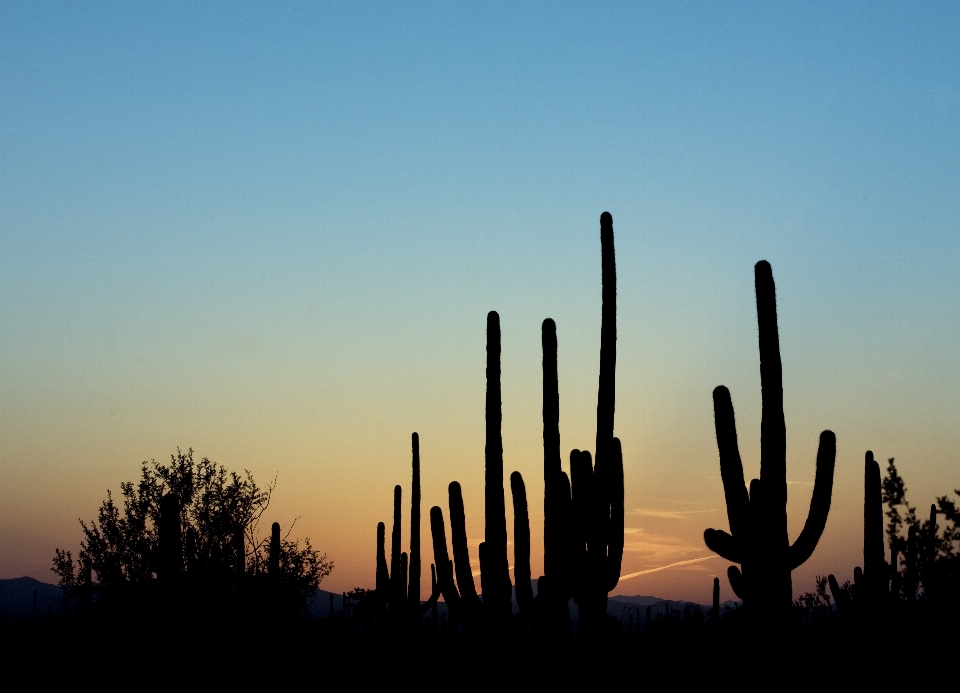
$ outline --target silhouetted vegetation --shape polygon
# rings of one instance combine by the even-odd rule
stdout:
[[[245,618],[304,615],[308,599],[334,567],[329,557],[313,549],[309,539],[300,542],[281,535],[280,525],[273,523],[270,539],[258,537],[259,524],[270,503],[273,485],[261,490],[248,471],[242,475],[229,471],[205,458],[195,462],[192,449],[184,453],[178,450],[166,466],[155,461],[142,463],[140,481],[121,483],[122,504],[117,504],[109,490],[95,521],[80,522],[83,533],[80,552],[75,561],[70,551],[57,549],[52,570],[57,574],[68,611],[74,615],[125,618],[228,616],[243,613]]]
[[[375,590],[359,587],[342,595],[338,613],[331,594],[328,616],[313,622],[304,618],[310,600],[334,563],[275,523],[266,537],[258,531],[274,486],[261,490],[247,471],[242,476],[178,450],[169,464],[143,463],[140,480],[122,484],[119,503],[108,493],[95,521],[81,523],[83,537],[78,557],[57,548],[54,563],[72,624],[113,623],[120,619],[230,627],[256,622],[284,622],[271,646],[293,651],[319,639],[362,667],[371,662],[369,643],[390,643],[377,651],[398,658],[427,642],[440,665],[461,675],[473,648],[510,647],[520,639],[546,656],[587,669],[585,651],[604,658],[646,656],[680,657],[698,647],[698,661],[727,664],[748,642],[755,652],[784,653],[790,641],[811,660],[826,642],[835,650],[855,632],[858,642],[892,643],[892,633],[955,627],[960,613],[960,512],[954,499],[939,496],[925,519],[907,501],[905,484],[891,457],[884,477],[871,451],[864,461],[863,562],[842,585],[833,574],[816,577],[815,590],[793,597],[792,571],[811,557],[824,530],[831,504],[837,440],[830,430],[820,435],[813,492],[803,530],[791,545],[787,534],[786,436],[775,287],[769,263],[754,266],[762,399],[760,478],[745,486],[731,395],[723,385],[713,391],[716,436],[730,531],[706,529],[706,546],[731,562],[727,578],[741,602],[720,604],[720,578],[713,578],[711,606],[616,599],[611,610],[607,596],[619,583],[624,545],[624,475],[621,442],[614,436],[617,321],[616,270],[612,216],[601,215],[602,313],[595,450],[571,450],[568,473],[562,465],[557,325],[549,318],[542,322],[544,550],[544,574],[533,585],[528,489],[519,471],[511,473],[513,577],[510,573],[503,466],[500,314],[487,314],[486,350],[484,533],[477,558],[470,555],[461,484],[448,484],[449,545],[443,509],[430,507],[433,559],[429,597],[422,602],[420,438],[411,436],[409,551],[403,551],[403,488],[395,485],[389,555],[385,522],[377,525]],[[497,653],[483,661],[536,660]],[[563,682],[564,667],[553,667],[549,673]],[[473,575],[474,558],[479,560],[480,590]],[[575,621],[580,639],[570,646]]]

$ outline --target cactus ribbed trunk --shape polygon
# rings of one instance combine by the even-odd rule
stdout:
[[[713,583],[713,600],[711,618],[714,623],[719,623],[720,607],[720,581],[718,577],[715,577]]]
[[[624,538],[624,492],[622,450],[619,441],[614,437],[617,323],[616,318],[616,267],[612,216],[605,211],[601,216],[602,286],[602,311],[599,378],[598,383],[596,445],[592,462],[590,452],[574,450],[571,455],[572,514],[577,528],[571,535],[576,545],[570,555],[576,566],[583,557],[581,574],[575,581],[574,596],[579,608],[581,633],[589,635],[600,630],[606,617],[607,595],[618,583],[621,569]]]
[[[485,536],[480,548],[481,574],[481,584],[485,616],[491,629],[499,629],[508,621],[511,614],[511,588],[507,550],[507,538],[503,476],[503,453],[501,431],[502,412],[500,375],[501,334],[499,316],[494,310],[487,315],[486,405],[485,482]]]
[[[544,480],[544,574],[550,582],[558,582],[564,567],[562,543],[566,528],[560,523],[563,503],[558,482],[562,469],[559,424],[559,397],[556,323],[548,318],[542,323],[542,343],[543,403],[542,407],[544,460],[543,464]],[[566,499],[569,505],[569,490]]]
[[[271,538],[269,554],[268,573],[272,583],[275,584],[279,581],[280,569],[280,552],[281,548],[280,529],[279,523],[273,522],[271,529]]]
[[[389,601],[390,595],[390,578],[389,569],[386,561],[385,542],[385,524],[381,521],[377,526],[376,580],[376,594],[378,611],[382,612]]]
[[[530,535],[528,510],[525,486],[521,474],[515,471],[511,475],[510,481],[514,507],[514,581],[517,603],[521,613],[526,612],[532,607],[534,598],[532,592],[530,558]]]
[[[158,545],[159,563],[157,572],[159,581],[169,588],[173,588],[179,583],[183,572],[183,541],[181,525],[181,506],[178,498],[172,494],[166,494],[161,498],[158,526]]]
[[[887,566],[884,560],[884,541],[883,508],[880,465],[875,461],[873,451],[867,451],[865,455],[864,475],[863,542],[863,572],[868,599],[873,603],[881,599],[888,589],[887,580]]]
[[[758,509],[761,520],[758,526],[760,542],[765,546],[765,558],[755,564],[757,600],[763,611],[780,622],[786,622],[789,617],[789,607],[792,601],[792,576],[788,566],[787,553],[789,546],[787,527],[786,443],[785,420],[783,410],[782,365],[780,356],[775,289],[772,272],[757,270],[755,280],[762,397],[760,488],[762,493]]]
[[[405,600],[405,587],[400,581],[400,563],[402,548],[401,526],[402,522],[402,490],[400,485],[396,485],[394,489],[394,508],[391,544],[390,581],[390,609],[395,612],[401,608],[400,604]]]
[[[420,519],[421,492],[419,438],[415,431],[412,435],[412,469],[411,502],[410,550],[408,571],[409,575],[408,601],[412,609],[420,609],[420,590],[421,568],[420,541],[421,524]]]

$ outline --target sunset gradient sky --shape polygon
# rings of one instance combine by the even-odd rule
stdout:
[[[863,453],[896,458],[912,502],[922,508],[960,483],[960,3],[941,3],[55,3],[0,4],[0,578],[30,575],[49,582],[53,548],[79,548],[79,518],[92,519],[107,490],[137,476],[141,460],[167,458],[178,446],[278,485],[269,516],[331,555],[337,566],[323,587],[339,591],[373,584],[376,523],[390,520],[393,484],[409,492],[410,433],[421,436],[424,518],[454,478],[463,484],[473,560],[483,529],[484,335],[486,311],[498,310],[502,322],[504,468],[523,472],[531,502],[534,576],[542,568],[541,320],[551,316],[558,324],[562,448],[593,448],[599,349],[601,211],[613,214],[620,279],[616,431],[624,446],[628,542],[619,592],[704,601],[727,564],[704,548],[703,528],[727,528],[713,427],[711,390],[722,383],[732,390],[746,474],[759,474],[760,389],[752,267],[758,259],[771,261],[778,291],[787,429],[790,533],[797,536],[809,505],[818,435],[826,427],[837,433],[838,455],[833,507],[820,547],[794,575],[795,593],[811,588],[816,573],[850,574],[861,559]]]

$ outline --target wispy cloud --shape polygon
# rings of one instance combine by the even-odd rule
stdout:
[[[681,510],[666,510],[650,508],[636,508],[630,512],[631,515],[663,519],[668,519],[683,520],[687,519],[692,515],[713,512],[715,509]]]
[[[719,557],[716,555],[709,555],[702,557],[674,562],[669,564],[643,570],[621,576],[620,581],[677,567],[699,563],[708,560]]]

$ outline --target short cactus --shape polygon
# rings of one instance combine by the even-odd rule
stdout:
[[[842,613],[851,609],[861,614],[875,613],[889,598],[889,575],[888,566],[884,560],[883,525],[883,506],[881,486],[881,471],[872,451],[867,451],[865,455],[864,472],[863,541],[863,569],[854,568],[854,582],[849,592],[841,587],[833,574],[828,575],[828,581],[839,612]]]
[[[396,485],[394,489],[394,506],[391,542],[391,561],[388,568],[386,557],[385,536],[385,523],[378,523],[377,533],[376,584],[376,598],[379,615],[381,619],[389,609],[390,620],[396,625],[410,622],[417,629],[420,624],[419,616],[434,607],[440,595],[435,579],[431,580],[433,589],[427,603],[420,603],[420,470],[419,437],[415,431],[412,435],[412,467],[411,550],[409,555],[402,551],[402,486]],[[432,575],[435,568],[431,565]]]

